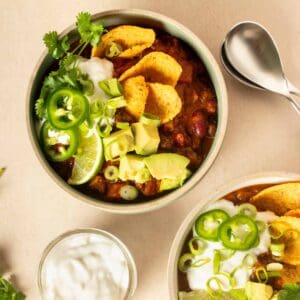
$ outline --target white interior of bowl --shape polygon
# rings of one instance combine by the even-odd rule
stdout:
[[[189,214],[185,219],[178,230],[174,240],[172,244],[169,256],[168,267],[168,284],[170,299],[173,300],[178,299],[178,292],[177,277],[178,271],[177,264],[184,242],[194,223],[204,207],[212,202],[216,201],[220,199],[224,196],[234,191],[244,187],[251,186],[259,184],[274,184],[283,182],[296,181],[300,181],[300,174],[287,173],[281,172],[274,172],[272,173],[256,174],[237,179],[229,183],[218,189],[214,195],[204,198],[200,202]]]
[[[215,89],[218,102],[218,125],[215,138],[207,157],[199,168],[187,182],[181,187],[165,195],[149,201],[145,202],[130,204],[120,204],[107,202],[96,199],[82,193],[69,186],[50,166],[44,156],[40,148],[35,128],[33,114],[33,103],[45,71],[51,64],[52,60],[45,50],[40,58],[32,76],[27,96],[26,110],[28,133],[35,152],[43,167],[56,183],[66,191],[75,197],[89,204],[107,211],[118,213],[139,213],[153,210],[166,205],[176,199],[183,195],[188,191],[204,176],[211,166],[215,159],[220,149],[224,137],[227,124],[228,107],[226,86],[221,72],[218,65],[210,52],[207,48],[197,36],[181,24],[165,16],[148,11],[136,10],[113,10],[94,15],[92,19],[104,19],[106,26],[122,24],[136,24],[142,26],[147,26],[164,30],[174,36],[179,38],[184,41],[199,55],[206,67]],[[60,35],[64,35],[70,32],[74,32],[75,27],[73,24]]]

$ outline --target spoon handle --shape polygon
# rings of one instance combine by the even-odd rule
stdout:
[[[290,95],[286,95],[286,97],[290,102],[296,111],[300,114],[300,103],[299,103]]]
[[[291,94],[296,95],[294,96],[299,96],[300,98],[300,90],[294,86],[291,82],[287,81],[288,88]]]

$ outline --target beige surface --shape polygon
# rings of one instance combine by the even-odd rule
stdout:
[[[76,0],[63,1],[57,0],[0,0],[0,34],[1,38],[0,59],[0,88],[1,94],[0,125],[0,164],[8,166],[8,171],[0,182],[0,268],[8,269],[16,275],[18,286],[24,290],[30,300],[39,299],[36,278],[37,265],[43,249],[50,240],[66,230],[81,227],[98,227],[109,231],[121,238],[128,246],[135,257],[139,273],[139,284],[136,296],[137,300],[168,300],[166,274],[166,270],[169,247],[179,225],[195,203],[200,201],[206,193],[211,193],[219,186],[231,179],[243,175],[261,171],[280,170],[300,172],[300,118],[282,97],[267,94],[244,87],[230,78],[223,70],[229,91],[230,113],[227,134],[220,154],[213,167],[203,181],[183,199],[159,211],[137,216],[121,216],[103,213],[76,201],[56,186],[40,166],[28,141],[25,123],[24,108],[26,88],[33,68],[43,48],[41,40],[44,33],[51,29],[61,30],[74,21],[75,15],[82,10],[94,12],[115,8],[142,8],[160,12],[176,19],[194,31],[208,46],[218,59],[220,44],[227,30],[238,21],[248,19],[259,21],[271,31],[278,43],[286,68],[286,73],[294,84],[300,86],[300,2],[296,0],[283,1],[279,0],[250,1],[200,0],[173,1],[169,0],[160,1],[138,0],[124,1],[104,0],[100,1]]]

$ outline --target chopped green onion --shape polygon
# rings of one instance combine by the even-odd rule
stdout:
[[[99,87],[108,95],[113,97],[117,97],[122,95],[122,89],[121,85],[117,79],[116,78],[113,78],[109,79],[98,82]]]
[[[222,257],[220,257],[222,261],[225,260],[229,259],[231,257],[235,254],[236,251],[232,249],[225,248],[223,249],[218,250],[221,256]]]
[[[232,275],[225,272],[220,272],[219,275],[225,276],[228,280],[231,286],[231,287],[235,287],[236,283],[236,282],[233,276]]]
[[[272,255],[279,258],[279,257],[283,256],[285,248],[285,244],[283,243],[279,243],[281,244],[271,244],[270,248]]]
[[[269,263],[268,265],[267,263],[266,270],[269,271],[281,271],[283,269],[283,265],[280,263]]]
[[[178,267],[181,272],[186,273],[188,269],[192,266],[193,256],[191,253],[185,253],[179,258]]]
[[[158,127],[160,124],[161,123],[160,118],[154,115],[147,113],[143,113],[143,115],[141,116],[139,121],[142,123],[146,124],[147,125],[153,125]]]
[[[206,285],[208,293],[213,297],[214,297],[216,293],[222,293],[221,280],[217,277],[212,277],[207,281]],[[217,286],[217,289],[216,289],[211,286],[212,282],[215,282]]]
[[[200,267],[210,262],[210,258],[202,258],[198,259],[192,262],[191,267],[195,268]]]
[[[118,96],[120,97],[116,97],[111,99],[107,101],[105,105],[106,105],[106,107],[113,109],[117,109],[123,107],[125,107],[127,103],[123,96]]]
[[[120,196],[125,200],[132,200],[136,199],[138,195],[138,191],[134,186],[130,185],[124,185],[120,190]]]
[[[101,116],[104,112],[104,104],[102,100],[98,99],[94,100],[90,105],[90,110],[91,114],[97,116]]]
[[[265,283],[267,282],[269,277],[267,272],[265,268],[263,267],[258,267],[255,272],[257,280],[261,283]]]
[[[214,274],[218,274],[220,271],[221,253],[220,255],[220,252],[218,250],[214,250],[213,265],[213,270]]]
[[[257,210],[255,206],[249,203],[245,203],[241,205],[240,204],[239,210],[239,214],[242,214],[252,218],[255,218],[257,214]]]
[[[269,271],[268,273],[267,271],[268,277],[269,278],[276,277],[280,277],[281,276],[281,272],[279,271]]]
[[[250,253],[246,254],[242,261],[242,266],[244,266],[250,269],[253,267],[257,260],[256,256],[254,254]]]
[[[94,85],[93,81],[89,80],[81,80],[80,83],[82,84],[83,88],[83,93],[88,96],[92,96],[94,93]]]
[[[115,42],[111,42],[106,49],[105,54],[106,57],[111,58],[118,56],[122,51],[123,50],[121,45]]]
[[[119,175],[119,170],[116,166],[110,165],[111,166],[106,167],[104,171],[104,177],[109,180],[117,180]]]
[[[256,220],[256,224],[260,233],[262,233],[266,230],[267,226],[265,222],[261,221],[258,220],[257,222]]]
[[[100,122],[99,120],[99,131],[98,131],[100,136],[103,137],[108,137],[112,130],[112,126],[111,126],[109,118],[102,118]]]
[[[188,244],[190,251],[194,256],[202,254],[206,246],[206,244],[201,238],[196,236],[191,239]]]
[[[121,129],[128,129],[130,126],[131,125],[127,122],[117,122],[116,124],[116,128]]]
[[[271,238],[271,239],[275,240],[280,239],[284,234],[284,230],[283,232],[280,228],[280,230],[277,228],[276,227],[274,224],[270,224],[269,226],[269,230]]]

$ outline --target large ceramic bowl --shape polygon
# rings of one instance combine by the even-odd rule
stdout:
[[[222,198],[224,196],[232,192],[242,188],[255,185],[266,184],[274,184],[300,180],[300,174],[285,173],[279,172],[271,173],[256,174],[249,176],[243,177],[229,183],[217,190],[217,192],[213,195],[209,196],[205,199],[203,198],[199,203],[190,213],[185,219],[179,229],[172,244],[168,264],[168,285],[170,300],[178,300],[178,276],[177,278],[178,270],[178,260],[180,256],[184,243],[197,218],[201,213],[202,209],[207,205]]]
[[[218,103],[218,125],[214,141],[209,153],[200,167],[186,183],[181,187],[168,194],[146,202],[127,204],[119,204],[106,202],[93,198],[78,191],[70,186],[58,176],[50,166],[40,148],[37,133],[35,128],[34,111],[34,102],[39,92],[41,86],[41,82],[47,71],[53,62],[53,59],[48,55],[46,49],[42,54],[33,73],[28,90],[26,105],[27,126],[30,138],[34,151],[43,167],[50,176],[59,186],[74,197],[94,206],[107,211],[118,213],[136,213],[150,211],[164,206],[183,195],[198,183],[212,165],[220,149],[225,133],[227,122],[228,109],[226,88],[222,74],[213,56],[203,42],[191,31],[179,23],[165,16],[153,12],[138,10],[116,10],[95,14],[92,20],[104,19],[106,26],[125,24],[132,24],[161,29],[182,40],[188,44],[199,56],[205,65],[215,89]],[[76,39],[75,25],[72,25],[60,34],[63,35],[70,33]]]

